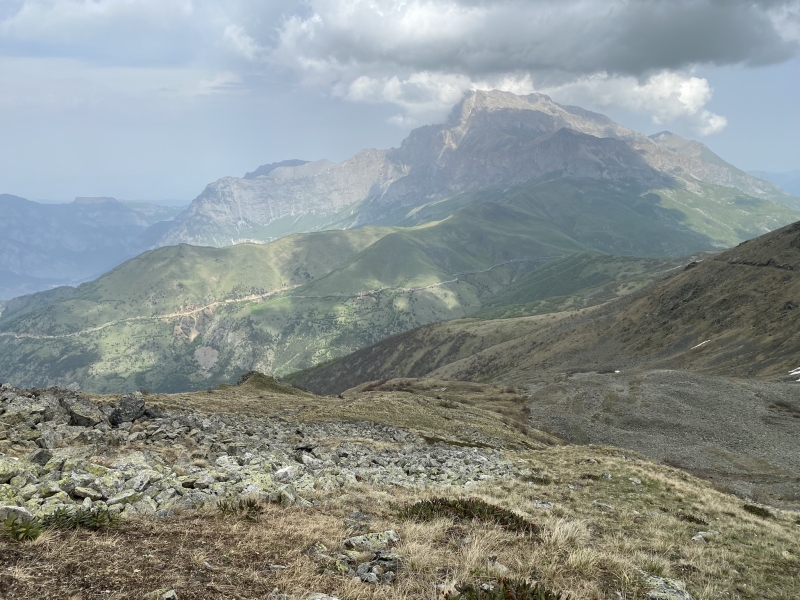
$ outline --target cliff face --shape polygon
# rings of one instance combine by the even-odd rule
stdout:
[[[772,184],[756,179],[725,162],[702,145],[667,133],[649,137],[620,125],[605,116],[576,107],[559,105],[543,94],[519,96],[510,93],[477,91],[466,96],[453,110],[446,123],[415,129],[397,150],[366,150],[337,165],[326,160],[292,166],[269,165],[245,178],[226,177],[208,186],[161,240],[162,246],[185,242],[218,246],[245,241],[266,241],[292,232],[357,226],[375,222],[392,223],[406,218],[413,209],[460,193],[518,184],[544,176],[593,178],[611,180],[633,179],[652,187],[685,187],[698,194],[697,181],[732,187],[761,198],[783,201],[793,198]]]

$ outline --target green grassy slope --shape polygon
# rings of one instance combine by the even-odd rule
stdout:
[[[545,286],[549,298],[564,290],[585,296],[595,293],[602,280],[609,298],[634,288],[671,264],[648,260],[587,258],[588,253],[600,251],[633,256],[675,256],[716,248],[729,238],[714,238],[716,229],[694,231],[691,218],[677,208],[665,207],[661,195],[636,184],[585,180],[551,180],[454,199],[455,212],[413,227],[369,228],[289,236],[267,245],[242,245],[218,249],[180,246],[146,253],[60,299],[36,295],[20,300],[0,317],[0,377],[25,386],[78,383],[91,391],[119,391],[138,387],[167,391],[201,388],[233,379],[249,368],[282,375],[342,356],[393,335],[429,323],[464,318],[482,309],[540,301]],[[551,261],[577,254],[586,258],[561,263],[555,271],[540,271],[532,280],[525,277]],[[757,214],[770,204],[751,199],[755,230],[762,226]],[[789,219],[791,211],[776,208],[776,219]],[[750,233],[735,223],[732,230],[746,237]],[[563,289],[553,283],[560,279],[574,280]],[[689,195],[699,207],[707,200]]]

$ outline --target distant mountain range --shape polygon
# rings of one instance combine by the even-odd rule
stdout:
[[[249,369],[283,375],[333,359],[422,325],[477,315],[487,318],[540,314],[565,308],[581,308],[635,292],[685,261],[677,257],[725,249],[799,219],[800,212],[788,207],[798,199],[729,165],[701,145],[664,132],[650,138],[580,108],[560,106],[543,95],[520,96],[499,92],[474,92],[456,107],[446,124],[415,129],[397,150],[365,150],[344,163],[294,161],[267,165],[242,178],[225,178],[211,185],[178,217],[146,231],[161,233],[153,245],[176,244],[146,252],[79,288],[61,288],[7,302],[0,313],[0,373],[19,386],[78,384],[91,391],[118,391],[142,387],[150,390],[181,391],[232,381]],[[280,238],[268,244],[231,244]]]
[[[110,198],[78,198],[69,204],[41,204],[10,195],[0,195],[0,301],[61,285],[73,285],[95,278],[126,260],[155,245],[167,229],[165,223],[181,212],[182,207],[168,207],[140,202],[123,202]]]
[[[760,179],[772,182],[779,186],[784,190],[795,195],[800,195],[800,170],[793,170],[795,171],[779,172],[751,171],[750,174]]]
[[[772,200],[800,210],[800,200],[771,183],[756,178],[727,163],[702,144],[665,132],[648,137],[613,122],[605,116],[576,107],[559,105],[543,94],[519,96],[510,93],[474,91],[454,108],[446,124],[416,128],[397,150],[365,150],[343,163],[291,161],[266,165],[242,178],[227,177],[209,185],[161,239],[162,246],[183,243],[218,246],[250,241],[269,241],[290,233],[376,224],[387,225],[417,223],[419,211],[458,194],[518,185],[544,177],[577,177],[613,181],[634,180],[649,188],[681,188],[703,196],[701,183],[730,187],[756,198]]]

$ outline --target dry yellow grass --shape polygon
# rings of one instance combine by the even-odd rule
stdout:
[[[730,599],[797,599],[800,588],[800,528],[797,513],[779,512],[774,519],[762,519],[743,510],[741,502],[680,471],[641,460],[614,449],[564,446],[514,455],[553,479],[547,486],[516,480],[486,482],[467,491],[456,489],[416,493],[402,489],[354,488],[341,497],[319,495],[320,505],[307,509],[267,506],[256,522],[225,516],[212,509],[182,513],[172,520],[129,520],[113,530],[97,533],[49,533],[35,543],[0,542],[0,598],[58,598],[103,599],[142,598],[155,590],[175,589],[181,600],[207,598],[265,598],[274,588],[302,599],[311,592],[325,592],[346,599],[433,599],[456,582],[489,580],[502,574],[540,580],[551,588],[570,592],[575,599],[614,598],[617,591],[629,600],[645,597],[639,570],[682,580],[697,600]],[[343,521],[356,508],[371,516],[370,530],[396,529],[402,539],[395,549],[404,559],[404,566],[394,586],[370,586],[339,575],[318,573],[320,565],[307,550],[317,540],[334,550],[352,533],[344,528]],[[541,540],[508,532],[491,525],[439,519],[425,524],[398,519],[397,506],[440,494],[474,496],[524,515],[542,527]],[[702,530],[720,531],[705,542],[691,541]],[[553,502],[553,510],[535,509],[532,502]],[[703,525],[686,522],[684,514],[708,523]],[[632,476],[641,480],[641,491],[629,480]],[[273,563],[288,567],[282,571],[270,571]],[[614,508],[600,509],[593,501],[599,501]]]
[[[0,599],[72,599],[77,600],[145,598],[157,590],[175,589],[180,600],[215,598],[264,599],[275,589],[301,599],[320,591],[348,600],[384,599],[388,600],[435,599],[457,582],[484,581],[504,575],[540,581],[552,589],[571,593],[573,600],[646,598],[640,571],[681,580],[697,600],[789,600],[800,597],[800,514],[774,510],[774,518],[761,518],[743,510],[744,503],[675,468],[649,462],[633,452],[606,447],[557,445],[555,440],[509,426],[508,420],[520,418],[522,407],[512,390],[432,381],[428,390],[353,392],[342,398],[326,398],[253,384],[201,393],[148,397],[148,402],[175,408],[289,418],[301,422],[320,420],[368,420],[407,427],[430,437],[465,445],[476,437],[493,440],[529,474],[521,478],[487,481],[470,487],[419,491],[398,487],[379,489],[362,484],[336,492],[318,490],[315,506],[308,508],[267,506],[255,521],[227,516],[212,508],[181,513],[171,520],[132,519],[103,532],[48,532],[32,544],[0,539]],[[340,575],[322,573],[310,547],[319,540],[334,552],[350,534],[343,522],[356,509],[370,515],[370,531],[396,530],[402,539],[395,549],[404,559],[394,586],[371,586]],[[423,523],[400,520],[397,507],[439,495],[476,497],[518,513],[542,527],[539,538],[511,533],[492,525],[443,519]],[[691,540],[699,531],[720,531],[703,542]],[[552,509],[537,508],[535,503],[552,503]]]

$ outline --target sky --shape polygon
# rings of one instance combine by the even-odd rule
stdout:
[[[262,164],[291,158],[343,160],[365,147],[396,147],[413,127],[442,121],[467,89],[501,89],[518,93],[543,92],[560,102],[602,112],[623,124],[648,134],[666,130],[702,141],[728,161],[745,170],[782,171],[800,169],[800,0],[5,0],[0,0],[0,191],[36,200],[65,201],[78,196],[113,196],[121,199],[192,200],[210,182],[227,175],[240,176]]]

